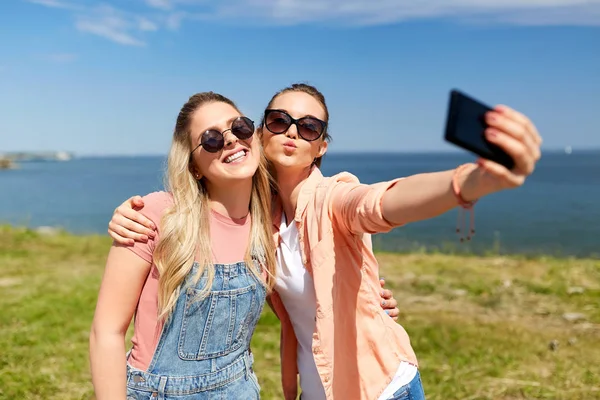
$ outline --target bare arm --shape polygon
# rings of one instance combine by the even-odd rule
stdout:
[[[487,139],[506,151],[515,160],[515,167],[511,170],[489,160],[479,159],[477,164],[471,164],[462,169],[414,175],[403,179],[369,185],[341,182],[333,188],[330,205],[334,218],[345,225],[351,233],[373,233],[386,232],[397,226],[412,222],[433,218],[459,205],[457,195],[453,189],[453,178],[463,200],[472,201],[502,190],[520,186],[532,172],[541,154],[540,149],[541,139],[532,123],[523,115],[505,106],[498,106],[495,111],[488,113],[487,120],[489,126],[486,131]]]
[[[500,106],[486,115],[486,121],[489,127],[486,131],[486,138],[506,151],[515,160],[515,167],[511,170],[489,160],[480,160],[479,165],[474,164],[462,171],[456,177],[461,196],[467,201],[475,200],[495,192],[520,186],[533,171],[536,163],[540,157],[541,138],[531,121],[523,115],[505,106]],[[428,219],[441,214],[457,206],[458,201],[451,185],[455,170],[441,172],[415,175],[399,181],[384,194],[382,201],[382,212],[385,219],[395,224],[399,224]]]
[[[126,400],[126,381],[125,336],[139,299],[141,291],[150,269],[150,264],[125,248],[113,246],[110,250],[103,279],[100,290],[90,336],[90,362],[94,389],[97,400]]]
[[[429,219],[440,215],[457,206],[458,201],[452,188],[452,182],[454,170],[414,175],[398,181],[382,196],[382,214],[385,219],[395,225],[399,225]],[[474,175],[470,179],[474,179],[475,174],[479,175],[482,171],[474,164],[468,171]],[[458,177],[462,183],[461,188],[470,175],[466,173]],[[483,197],[483,189],[481,195],[476,197]]]

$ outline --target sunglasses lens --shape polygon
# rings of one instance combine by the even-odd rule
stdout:
[[[289,117],[284,113],[277,111],[271,111],[266,116],[265,124],[268,130],[273,133],[278,134],[286,132],[291,125],[291,121]]]
[[[318,139],[321,135],[323,133],[324,127],[321,121],[313,118],[308,117],[302,119],[298,121],[299,128],[299,132],[301,137],[308,141],[312,141]]]
[[[249,118],[245,117],[240,117],[233,122],[231,129],[232,133],[238,138],[243,140],[248,139],[253,135],[254,131],[254,124]]]
[[[223,135],[219,132],[214,130],[209,130],[204,133],[201,141],[203,149],[211,153],[219,152],[224,146],[224,139]]]

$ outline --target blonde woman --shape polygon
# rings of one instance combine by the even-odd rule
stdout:
[[[259,399],[260,391],[253,368],[250,340],[261,313],[266,295],[274,285],[275,253],[271,230],[269,177],[252,121],[244,117],[232,101],[218,94],[208,92],[194,95],[182,108],[177,119],[168,160],[167,192],[152,193],[144,197],[145,207],[143,212],[155,227],[153,240],[126,247],[116,244],[110,249],[90,335],[90,357],[93,383],[97,400],[155,399],[199,400],[208,399]],[[133,314],[135,316],[132,348],[125,358],[125,335]]]

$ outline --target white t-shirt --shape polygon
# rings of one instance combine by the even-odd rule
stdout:
[[[277,277],[275,287],[289,316],[298,342],[297,353],[297,365],[300,377],[300,386],[303,400],[326,400],[324,389],[314,359],[312,348],[312,342],[316,324],[316,298],[312,276],[303,265],[300,251],[297,227],[295,223],[287,224],[284,213],[280,227],[281,244],[277,247]],[[401,387],[411,382],[416,375],[418,369],[410,363],[401,362],[395,376],[378,400],[387,400]]]
[[[316,324],[316,297],[312,277],[303,265],[299,246],[298,231],[295,222],[287,226],[285,217],[283,214],[280,229],[281,243],[277,249],[277,277],[275,287],[290,318],[298,342],[297,351],[297,365],[300,377],[300,384],[303,400],[326,400],[324,389],[316,367],[312,350],[312,342]]]

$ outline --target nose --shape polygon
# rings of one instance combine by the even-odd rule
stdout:
[[[224,141],[224,147],[228,147],[235,144],[238,140],[237,136],[234,135],[230,129],[229,129],[224,132],[223,131]]]
[[[292,123],[287,130],[285,134],[286,134],[286,136],[292,139],[297,139],[298,137],[298,128],[296,124],[294,123]]]

